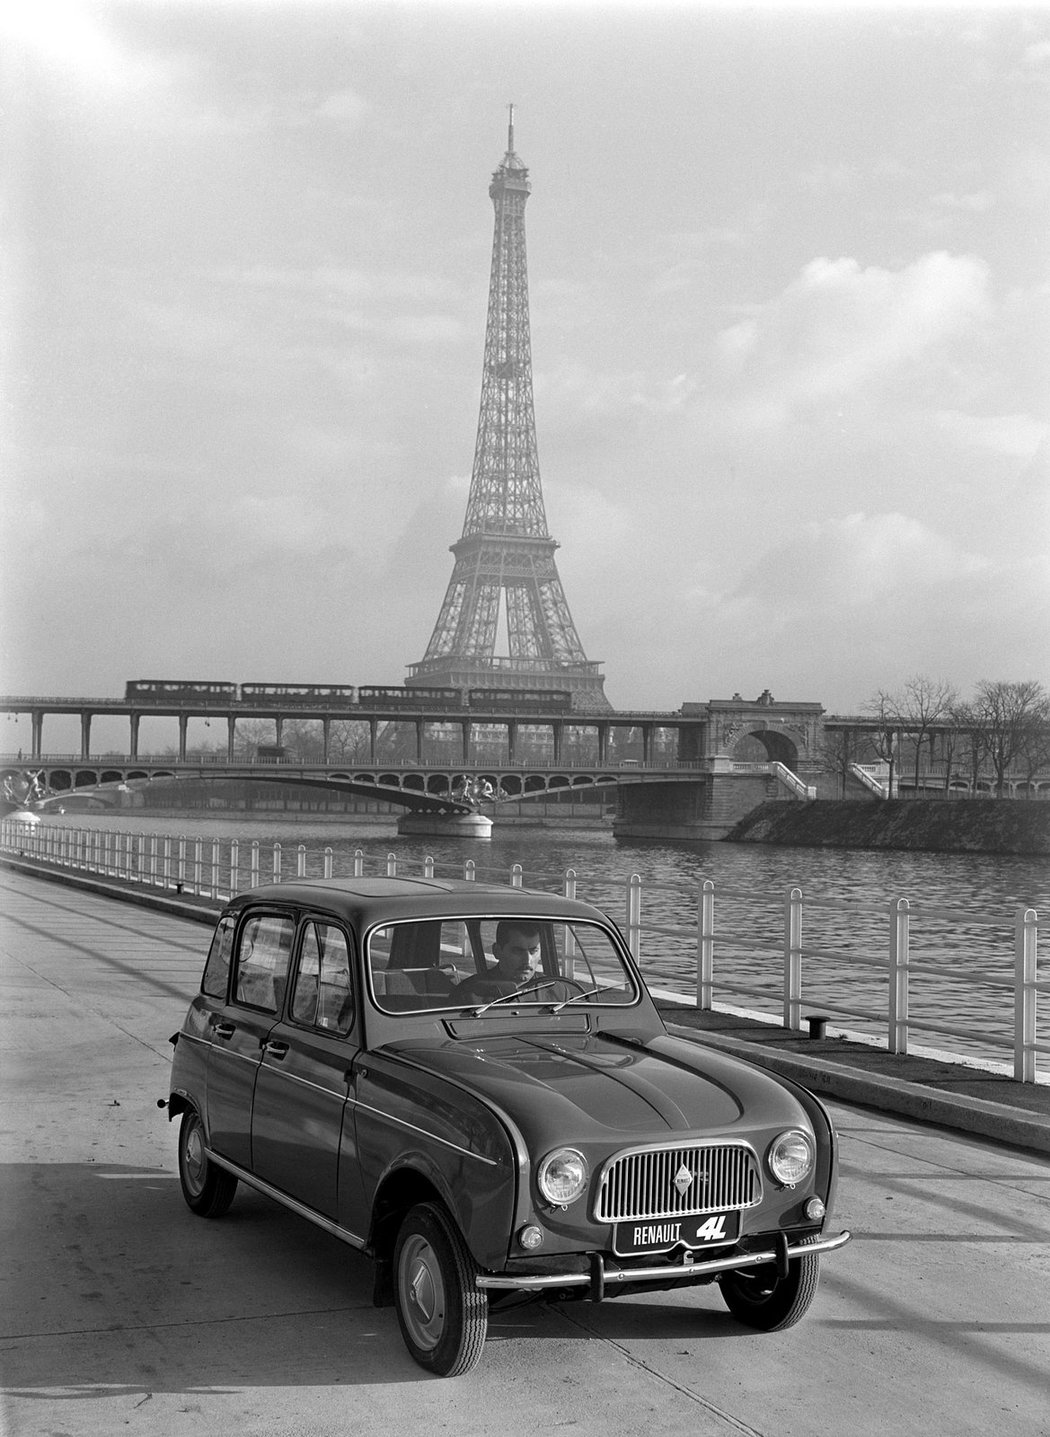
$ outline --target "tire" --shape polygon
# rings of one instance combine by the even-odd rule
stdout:
[[[400,1227],[394,1251],[394,1300],[402,1336],[412,1357],[425,1369],[441,1377],[459,1376],[471,1370],[481,1357],[487,1331],[488,1295],[474,1284],[479,1269],[455,1225],[444,1208],[435,1203],[424,1203],[411,1208]]]
[[[178,1146],[178,1161],[180,1184],[184,1199],[191,1210],[199,1216],[214,1218],[222,1216],[231,1206],[237,1187],[237,1179],[232,1175],[209,1160],[205,1151],[205,1133],[200,1117],[195,1109],[189,1109],[182,1114]]]
[[[769,1332],[785,1330],[798,1322],[810,1307],[817,1290],[819,1275],[819,1256],[815,1254],[791,1259],[787,1277],[778,1282],[775,1267],[771,1264],[724,1274],[719,1280],[722,1296],[729,1310],[738,1321],[753,1329]]]

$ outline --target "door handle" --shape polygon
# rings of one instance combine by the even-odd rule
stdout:
[[[289,1049],[289,1043],[281,1041],[267,1041],[262,1044],[263,1050],[274,1058],[279,1060],[285,1057]]]
[[[232,1037],[236,1030],[234,1023],[219,1021],[213,1021],[211,1025],[216,1036],[224,1038]]]

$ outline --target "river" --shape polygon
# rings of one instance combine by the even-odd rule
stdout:
[[[804,893],[804,1001],[811,1007],[848,1008],[851,1016],[832,1017],[842,1028],[870,1036],[885,1036],[887,998],[887,965],[890,901],[904,897],[911,903],[911,1014],[913,1022],[964,1028],[967,1037],[915,1031],[911,1042],[1001,1062],[1009,1060],[1012,1035],[1013,926],[1018,908],[1034,907],[1044,916],[1050,903],[1050,876],[1045,856],[778,847],[754,844],[632,842],[596,828],[496,828],[490,841],[398,837],[393,821],[317,820],[275,815],[90,814],[46,816],[46,825],[203,839],[206,858],[215,839],[226,853],[231,840],[239,839],[242,882],[246,880],[253,839],[260,843],[262,882],[271,877],[273,843],[281,843],[283,877],[294,876],[300,844],[305,848],[308,875],[320,876],[327,847],[337,876],[351,873],[355,849],[365,852],[367,873],[385,873],[389,854],[403,875],[421,874],[424,857],[433,856],[438,876],[461,875],[467,859],[474,861],[477,879],[507,882],[514,864],[522,865],[524,886],[559,889],[566,869],[577,871],[579,896],[597,903],[624,924],[627,880],[635,872],[643,879],[641,957],[649,982],[687,993],[695,992],[697,899],[702,881],[713,879],[716,895],[715,1002],[779,1017],[782,986],[785,893],[796,886]],[[646,926],[680,931],[652,933]]]

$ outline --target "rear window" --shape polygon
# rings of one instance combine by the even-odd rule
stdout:
[[[275,1014],[282,1009],[294,931],[294,921],[290,915],[260,914],[249,918],[240,931],[236,955],[234,1000],[240,1003]]]
[[[208,996],[225,1000],[227,991],[232,949],[232,943],[235,924],[232,916],[225,916],[219,921],[213,936],[202,979],[202,992]]]

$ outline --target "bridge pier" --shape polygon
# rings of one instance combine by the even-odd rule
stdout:
[[[614,837],[661,840],[720,841],[748,812],[775,795],[776,783],[765,773],[744,775],[727,773],[706,775],[694,782],[661,783],[657,782],[624,784],[619,790],[617,811],[612,824]]]
[[[493,825],[491,819],[481,814],[459,814],[415,812],[407,812],[397,819],[397,831],[399,835],[451,838],[490,839]]]

